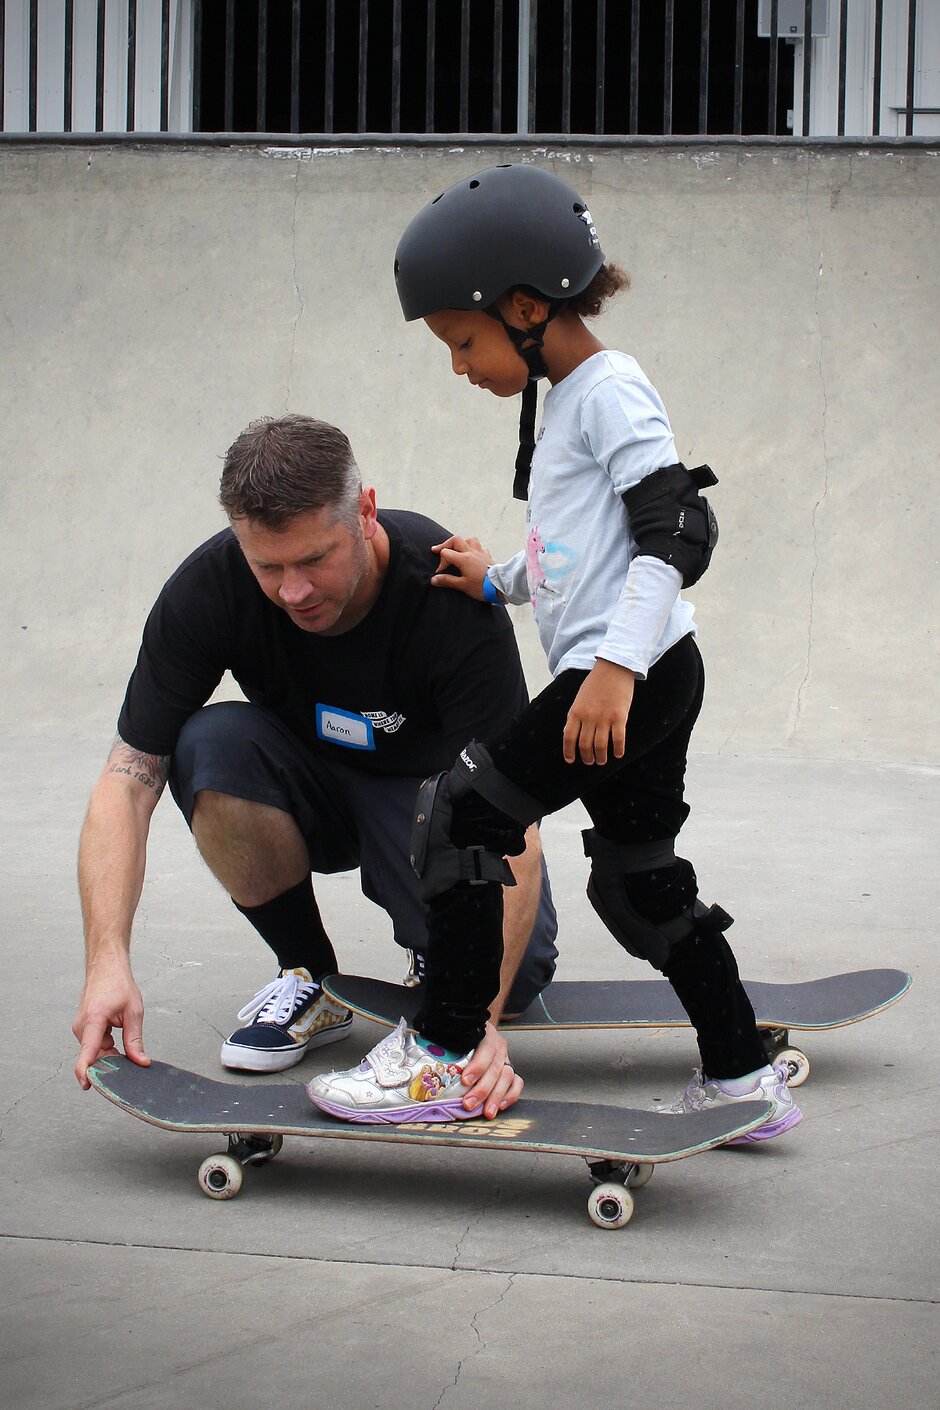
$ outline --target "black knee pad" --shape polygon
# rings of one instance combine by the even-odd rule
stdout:
[[[419,788],[411,842],[411,863],[419,879],[419,893],[426,902],[461,881],[477,884],[496,882],[507,886],[516,884],[504,854],[521,852],[525,846],[521,830],[541,816],[544,808],[496,769],[486,748],[474,740],[463,749],[451,771],[426,779]],[[491,845],[457,845],[454,840],[454,809],[475,793],[505,817],[506,826],[493,828],[480,825]]]
[[[725,930],[734,922],[719,906],[706,907],[697,897],[695,874],[689,862],[675,856],[673,838],[642,844],[615,844],[591,829],[582,833],[585,853],[592,862],[587,894],[593,908],[619,944],[635,957],[643,959],[664,972],[676,945],[696,934]],[[657,886],[655,879],[665,871],[665,886]]]
[[[506,885],[515,885],[514,877],[503,855],[479,846],[456,847],[452,839],[453,811],[456,794],[459,799],[461,781],[454,779],[452,771],[427,778],[419,787],[411,841],[410,861],[419,881],[419,895],[426,902],[462,881],[475,885],[497,882]]]

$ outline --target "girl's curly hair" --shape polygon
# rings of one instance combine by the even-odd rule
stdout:
[[[581,318],[590,318],[598,316],[607,302],[618,293],[628,290],[630,286],[630,277],[614,263],[604,263],[584,290],[567,301],[566,307]]]

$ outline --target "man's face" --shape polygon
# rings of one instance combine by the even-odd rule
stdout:
[[[249,519],[236,519],[231,524],[247,562],[263,593],[302,630],[326,636],[338,635],[353,628],[367,614],[377,596],[381,581],[370,544],[377,530],[374,490],[362,491],[355,527],[333,519],[332,509],[301,512],[276,531]]]

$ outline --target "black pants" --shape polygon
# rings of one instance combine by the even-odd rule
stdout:
[[[675,839],[689,813],[683,790],[689,741],[704,695],[704,668],[693,638],[688,635],[663,656],[636,687],[627,726],[625,755],[602,766],[563,761],[562,736],[570,708],[587,672],[570,670],[557,677],[488,748],[497,769],[541,804],[546,815],[580,798],[600,835],[619,845]],[[487,1007],[497,992],[501,949],[502,892],[498,885],[474,886],[462,882],[430,901],[427,993],[416,1023],[424,1035],[456,1050],[466,1050],[481,1040]],[[697,1031],[704,1068],[710,1077],[738,1077],[765,1064],[764,1049],[729,946],[720,933],[696,934],[677,944],[664,970]],[[455,803],[451,837],[458,847],[477,846],[512,855],[522,850],[522,826],[475,793]],[[693,869],[680,859],[675,866],[631,879],[633,905],[654,924],[678,917],[694,903],[698,891]]]

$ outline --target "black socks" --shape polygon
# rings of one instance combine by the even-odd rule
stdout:
[[[250,922],[277,957],[280,968],[287,970],[303,967],[317,980],[336,971],[337,963],[333,947],[324,928],[312,887],[312,882],[308,876],[294,887],[260,906],[244,907],[235,902],[236,907]]]

